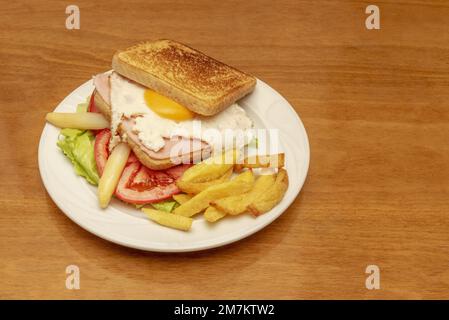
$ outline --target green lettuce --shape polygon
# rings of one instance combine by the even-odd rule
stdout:
[[[77,174],[85,178],[90,183],[94,185],[98,185],[99,177],[96,166],[94,154],[94,146],[95,138],[92,132],[75,129],[65,128],[67,129],[62,129],[60,133],[62,138],[57,143],[58,146],[71,161]]]
[[[87,112],[88,106],[89,106],[88,103],[81,103],[77,105],[77,107],[76,112]]]
[[[96,165],[94,153],[94,148],[95,138],[92,132],[87,130],[81,130],[77,129],[65,128],[60,131],[60,138],[57,143],[58,146],[73,164],[75,172],[86,179],[90,183],[94,185],[98,185],[99,177]],[[86,112],[87,108],[87,104],[83,103],[77,106],[77,112]]]
[[[151,204],[151,205],[154,209],[170,213],[171,212],[178,206],[179,206],[179,203],[172,199],[168,200],[165,200],[160,202],[154,203]],[[134,206],[138,209],[140,209],[146,206],[145,204],[137,204]]]
[[[176,201],[172,200],[166,200],[161,202],[150,204],[157,210],[163,211],[171,213],[174,209],[178,204]]]

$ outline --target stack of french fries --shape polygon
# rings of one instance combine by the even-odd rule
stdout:
[[[281,201],[288,187],[288,176],[284,166],[284,154],[249,157],[237,163],[237,153],[235,149],[206,160],[189,168],[177,182],[178,187],[184,192],[173,197],[180,205],[172,213],[168,213],[148,208],[142,209],[150,219],[164,226],[186,231],[190,230],[193,221],[192,217],[200,213],[204,213],[204,218],[209,222],[213,223],[229,215],[237,215],[247,212],[257,216],[269,211]],[[277,168],[277,174],[274,169],[269,173],[255,176],[253,169],[258,168]],[[239,174],[232,178],[234,172]]]

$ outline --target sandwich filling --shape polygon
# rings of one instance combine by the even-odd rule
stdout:
[[[125,128],[132,139],[138,139],[140,144],[152,154],[165,153],[174,140],[180,139],[199,142],[191,144],[191,151],[204,148],[205,144],[213,150],[226,150],[230,148],[239,148],[248,143],[253,138],[253,122],[247,115],[244,109],[236,103],[217,114],[209,117],[194,114],[186,108],[169,99],[159,95],[153,91],[113,72],[110,76],[106,74],[99,75],[94,78],[94,83],[98,92],[111,107],[111,129],[112,133],[111,148],[123,138],[118,135],[119,127]]]

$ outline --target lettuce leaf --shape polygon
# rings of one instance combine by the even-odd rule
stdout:
[[[166,200],[161,202],[150,204],[157,210],[158,210],[171,213],[175,207],[176,207],[178,203],[176,201],[172,200]]]
[[[81,103],[77,105],[76,113],[77,112],[87,112],[87,111],[89,104],[87,103]]]
[[[71,161],[77,174],[85,178],[90,183],[97,186],[99,179],[94,154],[94,135],[89,131],[84,131],[76,129],[66,129],[62,129],[60,133],[62,137],[57,143],[58,146]]]
[[[149,204],[154,208],[154,209],[170,213],[171,212],[178,206],[179,206],[179,203],[172,199],[168,200],[166,200],[156,203]],[[140,209],[149,205],[143,204],[135,204],[136,209]]]
[[[60,138],[57,143],[57,145],[70,160],[74,167],[75,173],[87,179],[85,180],[94,185],[98,185],[99,177],[95,161],[94,150],[95,137],[91,131],[67,128],[65,128],[60,131]],[[77,112],[86,112],[87,108],[87,104],[83,103],[77,106]]]

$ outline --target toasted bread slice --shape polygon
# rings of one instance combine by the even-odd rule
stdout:
[[[115,71],[124,76],[158,92],[163,95],[183,105],[195,113],[207,116],[215,115],[236,101],[249,93],[254,89],[256,82],[255,78],[208,56],[183,44],[170,40],[158,40],[153,42],[145,42],[116,53],[113,57],[112,66]]]
[[[131,148],[136,156],[142,164],[148,168],[155,170],[162,170],[170,168],[176,165],[177,164],[173,164],[170,158],[162,159],[155,159],[148,156],[137,143],[130,139],[126,141]]]
[[[156,170],[161,170],[170,168],[180,163],[192,162],[201,158],[210,153],[210,149],[203,150],[199,151],[195,151],[188,154],[183,155],[182,158],[177,158],[178,162],[174,164],[169,157],[161,159],[157,159],[150,156],[144,151],[144,146],[136,139],[131,139],[128,132],[128,138],[126,141],[142,164],[151,169]],[[112,112],[111,107],[95,89],[94,93],[94,102],[96,106],[103,115],[110,121]],[[127,131],[124,127],[120,126],[118,130],[121,136]]]

